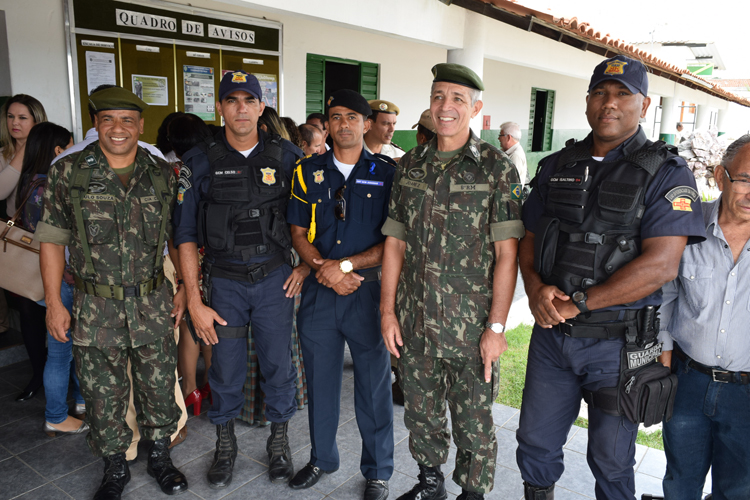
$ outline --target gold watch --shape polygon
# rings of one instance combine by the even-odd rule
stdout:
[[[345,274],[351,273],[353,270],[353,266],[352,261],[347,258],[345,258],[340,260],[340,270]]]

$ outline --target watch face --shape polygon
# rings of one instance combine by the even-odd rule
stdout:
[[[340,267],[342,271],[342,272],[347,273],[352,271],[353,269],[353,265],[350,260],[345,260],[340,262]]]
[[[585,299],[585,295],[584,293],[580,291],[576,291],[572,296],[573,301],[575,302],[579,302]]]

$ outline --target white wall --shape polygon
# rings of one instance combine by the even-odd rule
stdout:
[[[70,129],[72,128],[70,98],[64,33],[62,0],[0,0],[0,10],[5,10],[11,75],[11,85],[13,94],[24,93],[37,98],[45,107],[49,120]]]
[[[491,127],[496,130],[504,121],[513,121],[518,123],[522,129],[528,129],[531,93],[531,87],[555,90],[555,108],[553,120],[553,129],[585,129],[589,128],[585,115],[585,97],[587,93],[588,80],[566,76],[491,60],[485,58],[484,67],[484,79],[486,90],[483,94],[484,107],[482,111],[482,115],[492,115]]]

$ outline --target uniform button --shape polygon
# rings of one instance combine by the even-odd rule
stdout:
[[[725,329],[721,329],[720,331],[721,333],[725,333]]]
[[[731,275],[734,276],[735,276],[735,272],[732,272]]]
[[[719,355],[717,355],[717,358],[721,359],[721,356]]]
[[[322,203],[322,199],[320,199],[319,198],[318,203]]]
[[[727,304],[731,304],[731,301],[727,300],[726,303]]]
[[[341,240],[337,240],[337,244],[341,244]]]
[[[693,280],[694,278],[694,276],[690,276],[690,279]]]
[[[371,194],[369,192],[367,195],[368,198],[371,198]]]

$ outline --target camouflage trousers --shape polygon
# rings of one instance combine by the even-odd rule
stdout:
[[[77,346],[73,347],[81,393],[86,401],[87,421],[90,427],[87,442],[94,455],[103,457],[128,450],[132,440],[133,431],[125,424],[130,394],[130,384],[127,373],[128,359],[131,363],[135,406],[141,409],[136,418],[144,439],[155,440],[170,436],[176,431],[181,412],[175,400],[177,347],[172,334],[162,339],[136,348]]]
[[[456,461],[453,480],[465,490],[486,493],[493,489],[497,447],[497,442],[494,432],[492,413],[492,405],[498,394],[498,376],[496,363],[491,384],[484,381],[484,366],[479,358],[437,358],[404,348],[398,365],[405,402],[405,424],[410,433],[409,445],[412,455],[419,464],[435,467],[447,462],[450,440],[446,412],[446,403],[450,406],[453,438],[457,448]]]

